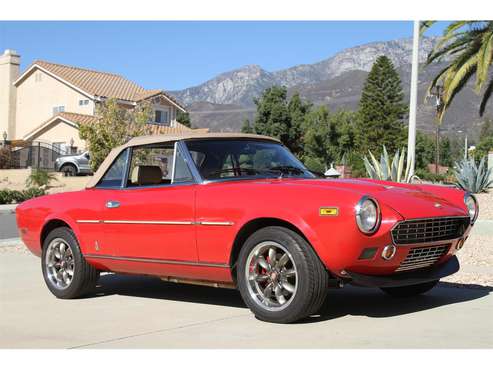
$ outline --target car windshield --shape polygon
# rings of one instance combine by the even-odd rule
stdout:
[[[277,143],[268,141],[239,139],[233,140],[191,140],[186,142],[187,147],[202,177],[207,180],[247,178],[252,177],[283,177],[314,178],[315,176],[311,173],[282,145]]]

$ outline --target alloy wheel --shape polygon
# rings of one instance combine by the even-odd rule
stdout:
[[[296,266],[292,257],[285,247],[278,243],[273,241],[265,241],[256,245],[250,253],[247,259],[245,271],[248,290],[250,295],[257,304],[270,311],[277,311],[285,309],[293,300],[296,294],[298,283],[298,278]]]
[[[56,289],[65,289],[69,287],[74,277],[74,257],[73,252],[69,244],[64,240],[60,238],[54,238],[47,247],[47,251],[45,259],[46,269],[46,273],[49,281]]]

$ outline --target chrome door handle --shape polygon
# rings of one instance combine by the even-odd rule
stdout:
[[[120,202],[116,201],[107,201],[106,204],[106,208],[118,208],[120,206]]]

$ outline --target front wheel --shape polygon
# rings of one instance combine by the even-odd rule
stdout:
[[[94,288],[99,277],[99,272],[92,266],[87,263],[80,251],[79,245],[77,240],[71,229],[65,227],[61,227],[51,231],[44,241],[41,260],[43,277],[49,290],[58,298],[67,299],[79,297],[87,293]]]
[[[296,321],[315,313],[321,306],[327,294],[328,282],[328,274],[321,262],[306,240],[296,233],[286,228],[280,227],[267,227],[257,231],[249,237],[243,246],[238,257],[237,278],[239,289],[243,299],[258,319],[276,323],[288,323]]]
[[[74,165],[68,164],[67,165],[63,165],[60,170],[65,176],[76,176],[77,174],[77,169]]]
[[[432,281],[420,284],[406,286],[398,287],[385,288],[381,288],[381,290],[393,297],[398,298],[403,298],[410,297],[426,293],[430,290],[435,287],[439,280],[434,280],[436,281]]]

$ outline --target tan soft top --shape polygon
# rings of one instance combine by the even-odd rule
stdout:
[[[253,134],[231,133],[194,133],[193,131],[189,133],[175,134],[153,135],[135,137],[131,139],[127,143],[113,149],[105,159],[89,182],[86,184],[86,188],[91,188],[97,185],[110,166],[122,151],[129,147],[160,143],[190,139],[242,139],[258,139],[279,142],[277,139],[267,136]]]

